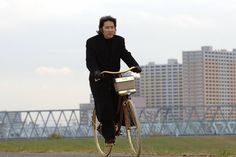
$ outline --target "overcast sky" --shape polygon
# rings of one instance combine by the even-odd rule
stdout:
[[[236,0],[121,0],[117,1],[109,0],[0,0],[0,110],[52,109],[65,109],[78,108],[79,103],[89,102],[89,95],[90,91],[88,83],[88,72],[85,65],[85,45],[86,39],[96,34],[99,17],[106,15],[111,15],[117,18],[117,34],[126,38],[126,46],[140,64],[144,65],[153,60],[157,64],[165,64],[169,58],[175,58],[182,62],[182,51],[187,50],[198,50],[205,45],[211,45],[215,49],[226,49],[230,51],[236,47]]]

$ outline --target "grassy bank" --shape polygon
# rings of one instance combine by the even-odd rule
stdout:
[[[142,138],[142,153],[145,154],[173,155],[208,155],[225,156],[236,155],[236,136],[204,136],[182,137],[160,136],[154,136],[152,137],[148,137]],[[0,141],[0,151],[21,152],[74,152],[93,153],[97,153],[96,147],[93,138],[82,138],[80,139],[69,139],[47,140],[18,140],[4,141]],[[118,139],[114,148],[112,152],[121,153],[129,153],[130,151],[129,146],[126,139]]]

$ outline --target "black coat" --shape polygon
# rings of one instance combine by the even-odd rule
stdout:
[[[121,59],[130,67],[139,65],[132,56],[131,53],[126,50],[124,38],[120,36],[115,35],[112,39],[106,39],[101,35],[97,35],[88,39],[86,43],[86,63],[87,67],[90,72],[89,81],[90,79],[90,86],[95,102],[95,107],[97,115],[99,121],[113,121],[115,117],[116,108],[118,100],[118,96],[115,92],[113,84],[112,76],[106,77],[96,82],[94,80],[94,73],[96,70],[105,71],[103,70],[110,71],[120,71],[120,63]]]

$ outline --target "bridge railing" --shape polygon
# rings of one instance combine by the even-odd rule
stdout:
[[[236,106],[221,105],[223,106],[210,106],[206,107],[200,106],[199,107],[193,106],[178,107],[174,106],[168,106],[152,108],[139,108],[137,109],[142,128],[141,132],[143,136],[148,135],[154,135],[159,134],[179,136],[180,135],[236,135]],[[56,133],[66,138],[74,138],[92,136],[91,116],[92,110],[67,109],[69,110],[40,110],[18,111],[0,111],[0,139],[18,139],[22,138],[26,139],[33,138],[47,138]]]

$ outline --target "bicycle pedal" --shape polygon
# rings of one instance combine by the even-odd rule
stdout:
[[[124,135],[121,131],[118,135]]]

